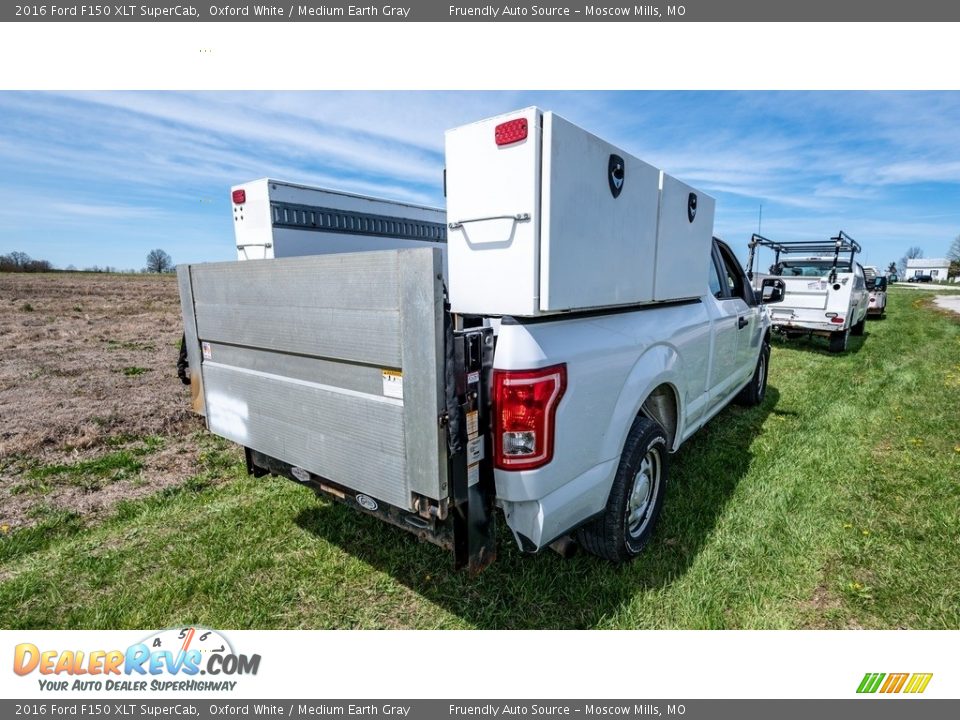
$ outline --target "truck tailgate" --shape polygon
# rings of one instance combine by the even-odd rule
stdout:
[[[817,278],[781,278],[786,285],[784,301],[776,306],[770,306],[774,312],[788,311],[793,308],[822,310],[826,309],[828,296],[828,283]]]
[[[211,432],[399,508],[414,509],[414,493],[436,500],[448,497],[447,439],[438,420],[444,412],[444,315],[441,253],[437,247],[181,266],[178,270],[187,346],[194,373],[199,366],[208,428]]]

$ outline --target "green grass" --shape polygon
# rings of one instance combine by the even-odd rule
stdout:
[[[47,494],[57,486],[76,486],[88,491],[95,491],[111,483],[134,478],[143,468],[143,458],[159,449],[164,444],[161,436],[137,436],[126,433],[106,438],[104,445],[109,448],[121,448],[92,458],[70,463],[62,463],[39,465],[23,457],[11,463],[9,468],[24,479],[10,487],[13,494],[30,493]]]
[[[731,407],[689,441],[673,459],[664,515],[650,547],[632,564],[617,567],[583,554],[566,561],[549,552],[537,557],[520,556],[502,527],[499,560],[476,578],[453,572],[448,555],[376,520],[319,500],[307,490],[281,479],[246,477],[238,449],[211,438],[204,455],[205,470],[180,488],[119,506],[112,517],[89,527],[71,516],[46,518],[40,527],[0,538],[0,627],[157,628],[187,622],[227,628],[802,628],[807,627],[960,628],[960,322],[930,309],[924,295],[892,290],[888,319],[868,322],[866,338],[853,338],[847,354],[829,355],[824,340],[774,342],[768,397],[760,408]]]
[[[146,373],[150,371],[150,369],[137,366],[130,366],[122,369],[123,374],[128,377],[136,377]]]

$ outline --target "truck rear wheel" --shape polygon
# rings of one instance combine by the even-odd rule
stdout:
[[[850,331],[852,335],[857,336],[862,336],[865,330],[866,316],[858,323],[852,327]]]
[[[734,401],[743,406],[756,406],[763,402],[766,391],[770,352],[770,346],[768,342],[762,342],[755,371],[749,383],[739,392]]]
[[[614,562],[624,562],[636,556],[649,540],[661,511],[668,474],[667,439],[666,433],[660,425],[647,417],[640,416],[634,422],[628,435],[606,507],[600,516],[577,531],[577,538],[582,547],[590,553]]]
[[[848,330],[832,332],[829,339],[829,349],[831,353],[837,353],[844,352],[847,348],[850,332],[849,327]]]

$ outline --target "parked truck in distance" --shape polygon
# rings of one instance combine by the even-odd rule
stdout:
[[[785,292],[783,301],[770,311],[773,330],[788,337],[798,337],[804,335],[817,335],[828,339],[830,352],[837,353],[847,350],[849,335],[863,335],[869,300],[863,267],[855,260],[855,255],[861,251],[860,245],[842,231],[826,242],[809,241],[777,242],[754,233],[749,244],[748,268],[752,278],[756,247],[767,247],[775,251],[775,260],[770,269],[770,275],[779,278],[784,282]]]
[[[885,316],[887,301],[887,277],[880,272],[875,266],[864,266],[864,272],[866,285],[868,293],[868,303],[867,316],[881,318]]]
[[[750,406],[763,402],[770,355],[770,320],[730,247],[713,236],[713,199],[549,112],[529,108],[448,131],[446,149],[447,233],[415,248],[385,220],[405,214],[384,200],[375,214],[346,208],[339,193],[321,195],[324,206],[302,206],[298,212],[340,214],[337,222],[296,222],[290,229],[311,255],[178,267],[188,350],[210,431],[244,445],[249,473],[283,476],[452,551],[458,566],[477,571],[496,558],[495,521],[501,512],[520,550],[531,553],[575,539],[588,551],[612,561],[629,560],[648,542],[662,509],[671,453],[734,399]],[[282,217],[272,200],[253,210],[235,192],[233,201],[264,237],[247,236],[242,244],[264,243]],[[394,248],[341,252],[357,228],[370,228]],[[783,299],[784,282],[773,277],[763,283],[762,297],[772,304]]]

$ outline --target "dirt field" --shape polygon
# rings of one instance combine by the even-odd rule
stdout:
[[[53,512],[67,511],[86,515],[102,513],[121,499],[143,496],[182,482],[195,473],[203,446],[202,419],[189,412],[189,391],[175,376],[181,325],[175,276],[126,276],[74,273],[32,275],[0,273],[0,345],[3,349],[0,382],[0,527],[5,532],[34,523]]]

